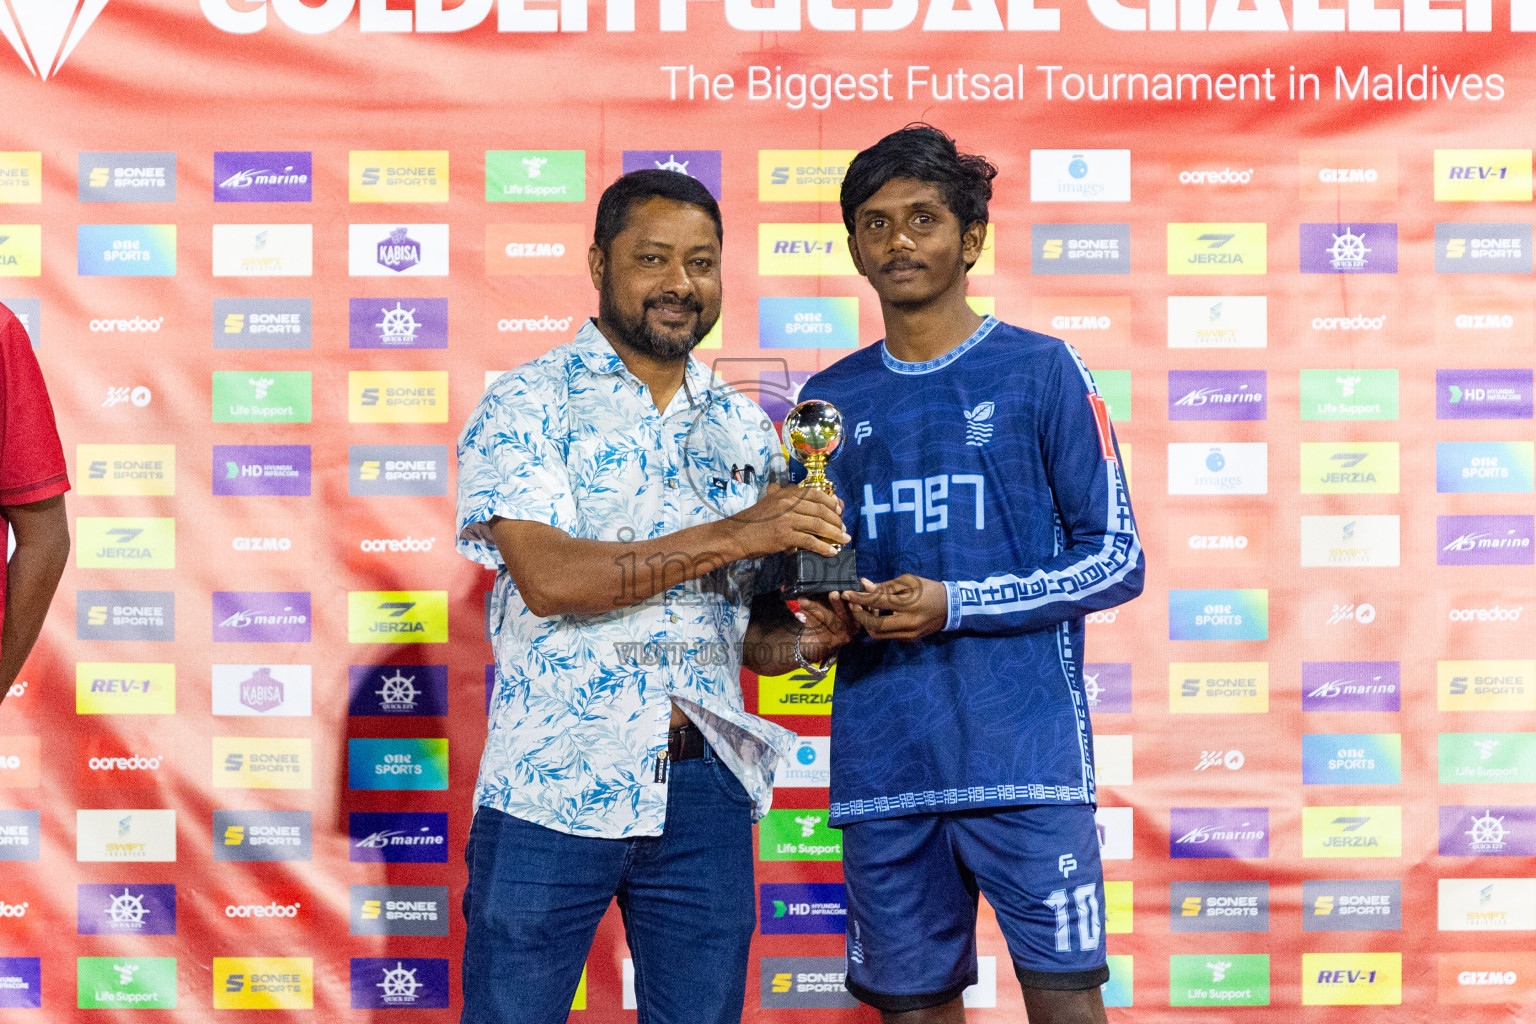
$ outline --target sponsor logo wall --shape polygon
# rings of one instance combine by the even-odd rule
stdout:
[[[254,1009],[270,1020],[458,1019],[465,841],[490,689],[486,575],[452,551],[457,434],[490,380],[568,340],[597,307],[586,260],[598,196],[621,171],[658,167],[694,176],[722,203],[724,315],[696,353],[780,422],[810,374],[883,337],[880,306],[848,255],[838,189],[856,152],[896,126],[926,118],[999,163],[986,244],[968,287],[973,308],[1072,343],[1093,373],[1117,434],[1151,568],[1140,600],[1087,616],[1083,698],[1093,723],[1111,1020],[1171,1024],[1201,1017],[1287,1023],[1305,1016],[1481,1024],[1536,1015],[1536,650],[1530,643],[1536,473],[1530,138],[1536,0],[1351,4],[941,0],[861,10],[818,2],[554,5],[203,0],[197,5],[0,1],[8,135],[0,169],[0,297],[21,320],[48,378],[70,467],[73,556],[44,636],[0,714],[0,1016],[69,1022],[93,1009],[193,1022]],[[757,920],[744,1020],[865,1020],[845,990],[843,833],[827,827],[835,676],[744,677],[745,706],[800,733],[754,836]],[[616,910],[600,925],[571,1019],[603,1024],[634,1019],[633,976]],[[983,903],[969,1020],[996,1024],[1024,1017],[994,913]]]

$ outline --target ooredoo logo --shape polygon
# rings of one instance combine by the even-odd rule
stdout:
[[[297,901],[291,904],[281,905],[274,901],[265,905],[237,904],[226,905],[224,909],[225,916],[231,918],[256,918],[260,919],[277,918],[297,918],[302,903]]]
[[[1220,169],[1201,169],[1181,171],[1178,179],[1181,184],[1190,185],[1246,185],[1251,183],[1254,169],[1250,168],[1238,170],[1227,166]]]
[[[399,539],[365,539],[360,542],[360,550],[365,553],[392,553],[429,552],[433,550],[436,538],[430,537],[422,539],[407,536]]]
[[[107,318],[89,320],[88,329],[93,333],[157,333],[163,328],[165,316],[149,319],[138,316],[126,319],[120,318],[115,319]]]
[[[1332,316],[1328,317],[1315,317],[1311,322],[1312,330],[1333,332],[1360,331],[1379,331],[1384,328],[1387,317],[1383,315],[1374,317],[1357,314],[1351,317]]]
[[[570,330],[575,317],[554,318],[546,315],[536,318],[504,318],[497,321],[497,331],[504,333],[526,333],[565,332]]]

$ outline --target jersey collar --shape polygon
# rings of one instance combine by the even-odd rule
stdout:
[[[992,316],[988,314],[974,333],[957,346],[938,358],[922,362],[908,362],[900,360],[890,354],[883,339],[880,344],[882,362],[887,369],[900,374],[912,376],[928,374],[940,370],[954,362],[987,337],[999,322]]]

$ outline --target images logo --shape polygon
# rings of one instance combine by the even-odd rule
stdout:
[[[1502,273],[1528,274],[1532,273],[1532,224],[1516,222],[1497,222],[1493,223],[1436,223],[1435,228],[1435,268],[1437,273],[1497,274]]]
[[[486,202],[577,202],[585,200],[585,154],[583,150],[558,150],[554,151],[487,151],[485,155]]]
[[[349,716],[376,716],[385,717],[408,716],[445,716],[448,712],[447,665],[390,664],[386,665],[349,665]]]
[[[1171,932],[1268,932],[1270,911],[1269,883],[1264,881],[1202,881],[1198,882],[1172,882],[1171,890],[1169,926]]]
[[[1171,275],[1261,275],[1267,273],[1267,225],[1263,223],[1169,223],[1166,228],[1167,242],[1167,273]]]
[[[443,203],[449,200],[449,151],[350,151],[349,156],[349,201],[355,203]]]
[[[1436,446],[1437,492],[1442,493],[1531,493],[1536,476],[1536,445],[1529,441],[1506,442],[1439,442]]]
[[[449,1008],[449,960],[442,958],[352,958],[350,962],[351,1007],[355,1009],[423,1008]]]
[[[84,203],[174,203],[176,199],[176,154],[172,152],[81,152],[78,156],[78,201]]]
[[[349,494],[353,496],[394,496],[409,495],[442,496],[447,494],[448,466],[447,447],[443,445],[350,445],[349,450]]]
[[[1440,733],[1438,739],[1439,780],[1442,784],[1457,783],[1510,783],[1525,784],[1536,782],[1536,733],[1512,733]]]
[[[1326,223],[1302,223],[1300,227],[1300,269],[1302,273],[1341,274],[1395,274],[1397,270],[1397,225],[1393,223],[1368,223],[1347,225]]]
[[[214,423],[311,423],[311,374],[307,371],[214,371],[212,377],[212,413]]]
[[[212,713],[216,716],[305,717],[311,716],[312,700],[312,670],[310,665],[275,664],[261,665],[241,665],[215,664],[212,668]]]
[[[444,298],[364,299],[352,298],[349,303],[349,346],[354,349],[445,349],[448,341],[448,300]]]
[[[847,166],[857,151],[851,150],[758,150],[758,182],[760,202],[837,202]]]
[[[77,590],[77,638],[84,640],[125,641],[173,641],[175,633],[175,592],[149,591],[113,591]]]
[[[485,237],[486,273],[493,276],[520,275],[581,275],[587,272],[588,229],[582,224],[487,224]]]
[[[1267,346],[1267,296],[1169,296],[1167,300],[1168,348],[1263,348]]]
[[[352,643],[447,643],[448,634],[447,591],[378,591],[374,592],[350,592],[348,598],[348,640]]]
[[[214,153],[214,202],[310,202],[312,198],[312,156],[310,152],[290,151],[222,151]]]
[[[447,886],[412,886],[354,885],[350,888],[351,920],[351,935],[393,935],[448,936],[448,890]]]
[[[74,548],[77,568],[119,568],[171,569],[175,567],[175,520],[171,518],[82,517],[76,519],[76,541]]]
[[[349,275],[354,276],[447,276],[449,272],[449,226],[444,223],[434,224],[349,224]]]
[[[1436,370],[1436,419],[1531,419],[1533,410],[1533,372],[1529,369],[1487,369],[1483,370]]]
[[[1268,954],[1223,954],[1219,955],[1174,955],[1170,957],[1170,1006],[1266,1006],[1270,1004],[1269,959]]]
[[[139,957],[78,957],[77,962],[77,1008],[112,1009],[177,1008],[177,960],[172,957],[155,958]]]
[[[444,790],[448,788],[448,740],[441,738],[417,738],[413,739],[348,739],[348,768],[349,790]]]
[[[1301,566],[1306,567],[1394,567],[1400,565],[1400,516],[1301,516]]]
[[[830,738],[826,736],[801,736],[794,753],[789,761],[781,763],[774,777],[774,788],[824,788],[830,785]]]
[[[1402,953],[1302,953],[1302,1005],[1398,1005],[1402,1003]]]
[[[1437,565],[1533,565],[1533,539],[1536,535],[1536,521],[1529,515],[1437,516]]]
[[[1398,416],[1398,371],[1350,369],[1330,370],[1304,370],[1300,371],[1301,419],[1317,421],[1364,420],[1396,420]]]
[[[1439,856],[1536,856],[1536,807],[1481,806],[1440,806],[1439,811]]]
[[[1236,662],[1232,663],[1172,663],[1169,667],[1169,709],[1171,713],[1203,714],[1266,713],[1269,708],[1269,668],[1267,662]]]
[[[213,858],[216,862],[231,861],[254,862],[285,861],[310,861],[312,857],[312,833],[311,814],[307,811],[214,810],[212,830]]]
[[[311,740],[303,738],[214,737],[212,741],[213,759],[213,787],[220,788],[261,789],[310,789],[312,770]]]
[[[82,884],[77,886],[78,935],[112,934],[163,935],[176,935],[176,886],[172,884],[135,885],[127,884]]]
[[[844,934],[846,930],[847,906],[845,886],[841,883],[769,884],[760,884],[760,906],[759,917],[763,934]]]
[[[311,347],[312,331],[311,299],[307,298],[239,299],[214,298],[212,335],[214,349],[307,349]]]
[[[79,444],[76,448],[76,487],[81,495],[114,496],[139,495],[168,496],[175,494],[175,445]]]
[[[717,150],[707,151],[685,150],[657,150],[651,151],[627,150],[622,153],[622,174],[645,169],[669,170],[687,175],[700,181],[717,201],[722,198],[721,152]]]
[[[349,814],[350,860],[354,862],[385,863],[446,863],[448,820],[447,813],[390,812],[386,813],[354,813]]]
[[[1173,370],[1168,373],[1168,419],[1175,420],[1213,421],[1230,420],[1263,420],[1267,418],[1266,386],[1267,376],[1265,371]]]
[[[1302,662],[1302,708],[1303,712],[1320,711],[1360,711],[1395,712],[1400,710],[1401,694],[1399,662]]]
[[[759,860],[842,861],[842,833],[827,826],[828,812],[823,810],[771,810],[759,823]]]
[[[1231,495],[1267,493],[1267,442],[1233,443],[1197,443],[1171,442],[1168,446],[1168,494],[1173,495]]]
[[[1031,273],[1038,275],[1078,275],[1128,274],[1130,270],[1130,224],[1032,224],[1031,229]]]
[[[114,225],[79,225],[77,231],[77,272],[79,276],[174,276],[176,272],[176,225]]]
[[[212,229],[212,272],[214,276],[310,277],[313,270],[313,232],[310,224],[213,224]]]
[[[213,641],[220,642],[309,642],[311,638],[311,596],[309,592],[232,592],[214,591],[212,597],[213,623]]]
[[[1063,202],[1129,202],[1131,198],[1131,151],[1126,149],[1112,150],[1031,150],[1031,201],[1040,203]]]
[[[759,345],[763,348],[856,348],[858,344],[858,299],[851,297],[828,297],[784,298],[764,297],[759,299]]]
[[[1401,780],[1401,735],[1394,734],[1307,734],[1302,737],[1303,785],[1335,785],[1398,784]]]
[[[175,810],[132,810],[112,809],[108,810],[76,810],[77,862],[174,862],[176,858]]]
[[[1169,590],[1169,640],[1264,640],[1268,638],[1268,591],[1263,589],[1241,590]]]
[[[1399,493],[1399,444],[1395,442],[1302,442],[1300,463],[1301,494],[1372,493]]]
[[[1174,808],[1170,811],[1170,855],[1171,859],[1267,858],[1269,854],[1269,813],[1267,808]]]
[[[1378,150],[1302,150],[1299,156],[1300,172],[1300,196],[1301,200],[1332,202],[1347,200],[1394,201],[1397,197],[1398,172],[1396,153]]]
[[[1401,857],[1401,806],[1326,806],[1302,808],[1302,857],[1348,858]]]
[[[311,492],[311,448],[307,445],[214,445],[212,451],[212,489],[215,496],[308,496]]]
[[[41,177],[41,153],[37,151],[0,151],[0,204],[39,204],[42,198]]]
[[[124,663],[78,662],[76,666],[76,714],[175,714],[175,665],[167,663]]]
[[[1532,198],[1532,150],[1474,150],[1436,149],[1434,156],[1434,197],[1436,201],[1495,201],[1530,202]]]
[[[214,957],[213,962],[213,1009],[313,1009],[313,958]]]
[[[349,423],[444,423],[448,417],[448,373],[444,371],[354,371],[348,373],[349,407]]]
[[[823,677],[817,677],[809,671],[797,670],[783,675],[759,677],[759,714],[823,715],[830,716],[835,672],[835,667]]]
[[[1304,931],[1396,931],[1401,929],[1402,915],[1401,880],[1353,880],[1309,881],[1303,883],[1302,913]]]
[[[1536,661],[1523,660],[1481,661],[1439,661],[1437,671],[1438,710],[1443,711],[1536,711]]]

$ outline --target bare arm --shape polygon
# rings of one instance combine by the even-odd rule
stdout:
[[[739,559],[755,558],[796,547],[831,555],[833,543],[847,543],[837,499],[810,489],[772,486],[758,503],[735,517],[678,531],[665,537],[624,542],[597,541],[575,538],[557,528],[537,522],[496,518],[489,523],[490,534],[529,610],[540,617],[567,613],[598,614],[633,605],[678,584],[701,576]]]
[[[8,565],[3,631],[0,635],[0,700],[18,675],[40,632],[68,558],[70,540],[63,494],[37,502],[0,508],[16,534],[17,548]]]

